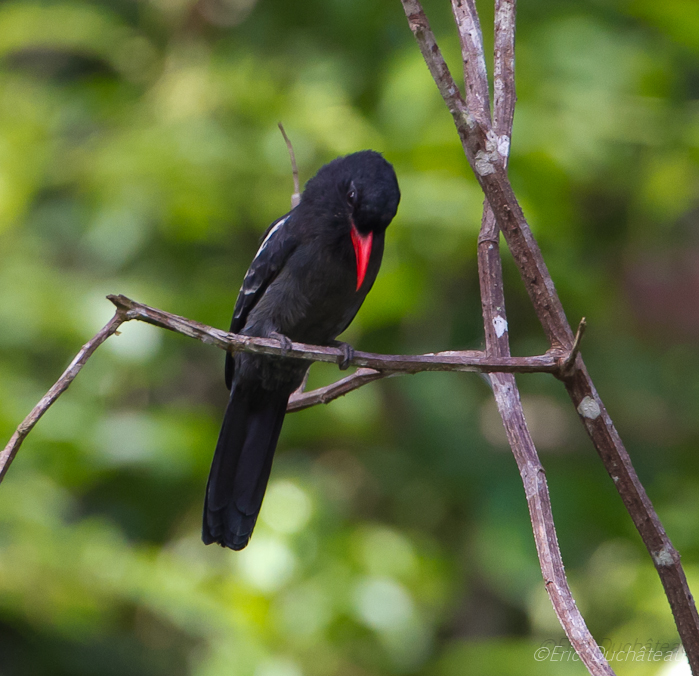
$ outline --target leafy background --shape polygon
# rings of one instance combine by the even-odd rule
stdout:
[[[78,379],[31,434],[0,490],[0,674],[7,675],[165,674],[279,676],[583,674],[569,654],[536,662],[535,648],[559,642],[562,635],[544,592],[519,479],[486,385],[474,375],[426,374],[374,384],[329,405],[288,416],[260,521],[251,545],[240,555],[199,542],[203,490],[225,400],[221,352],[144,325],[128,325],[95,355]],[[479,347],[483,343],[474,246],[482,200],[445,109],[415,46],[398,1],[112,0],[37,2],[0,2],[0,429],[6,439],[78,350],[112,313],[104,295],[115,292],[225,329],[240,281],[267,224],[288,209],[291,185],[288,157],[275,123],[283,120],[295,146],[304,180],[336,155],[368,147],[382,151],[396,167],[403,193],[378,282],[345,339],[363,349],[396,353]],[[518,10],[517,111],[510,173],[573,324],[584,314],[590,324],[583,348],[588,366],[683,562],[693,590],[699,589],[699,241],[699,10],[693,0],[526,0]],[[526,411],[547,470],[562,551],[575,596],[596,638],[613,650],[627,643],[670,649],[678,637],[652,563],[558,382],[546,376],[520,377]],[[538,353],[547,347],[512,263],[506,259],[508,306],[515,354]],[[454,72],[459,70],[458,46],[446,1],[425,4]],[[619,674],[685,674],[681,663],[627,658],[612,664]],[[335,368],[315,366],[311,386],[336,378]],[[482,2],[482,18],[489,44],[492,6]]]

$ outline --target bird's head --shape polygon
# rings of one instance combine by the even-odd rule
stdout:
[[[321,168],[307,184],[301,202],[317,203],[332,196],[334,221],[350,236],[355,252],[357,268],[357,291],[361,286],[368,266],[375,234],[384,232],[396,213],[400,199],[400,191],[393,167],[377,151],[365,150],[335,159]]]

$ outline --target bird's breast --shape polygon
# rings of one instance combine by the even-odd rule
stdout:
[[[329,344],[345,329],[357,312],[376,277],[381,261],[383,250],[383,235],[375,238],[365,280],[360,289],[356,290],[357,276],[357,265],[351,241],[348,235],[346,246],[330,246],[314,240],[298,247],[250,313],[244,332],[250,335],[268,335],[273,331],[284,334],[294,341],[315,344]]]

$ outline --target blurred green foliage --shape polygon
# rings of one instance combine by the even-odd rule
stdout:
[[[486,385],[474,375],[426,374],[376,383],[331,404],[287,417],[259,525],[250,546],[240,554],[202,545],[198,537],[204,486],[226,397],[219,351],[143,325],[128,325],[97,352],[74,384],[32,432],[0,490],[0,674],[17,675],[365,676],[383,674],[583,674],[579,661],[534,658],[537,647],[562,637],[542,584],[520,481]],[[106,293],[118,293],[220,327],[227,327],[239,284],[267,224],[287,210],[292,187],[288,157],[275,123],[282,120],[294,142],[303,179],[338,154],[369,147],[382,151],[396,167],[403,193],[378,282],[345,338],[363,349],[396,353],[479,347],[483,340],[474,249],[483,197],[469,171],[451,123],[396,1],[160,0],[15,1],[0,3],[0,424],[6,440],[80,347],[112,314]],[[510,173],[573,324],[585,314],[589,327],[583,349],[588,366],[672,540],[681,551],[691,586],[699,589],[699,148],[699,9],[694,0],[527,0],[518,8],[518,96]],[[675,627],[652,563],[558,382],[546,376],[520,377],[525,407],[547,469],[562,551],[573,590],[594,635],[608,645],[677,643]],[[515,354],[533,354],[547,347],[514,267],[505,254],[508,307]],[[430,1],[426,7],[455,74],[460,56],[447,2]],[[617,674],[680,674],[679,662],[614,661]],[[314,366],[310,386],[337,378],[336,368]],[[488,44],[492,6],[481,2]]]

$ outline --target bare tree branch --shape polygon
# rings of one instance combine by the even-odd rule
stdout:
[[[496,373],[490,375],[495,400],[524,485],[539,560],[547,592],[555,612],[570,642],[591,674],[595,676],[609,675],[614,673],[601,652],[574,600],[566,577],[557,537],[546,476],[525,419],[518,388],[513,374]],[[489,204],[486,200],[478,244],[479,275],[486,341],[486,353],[490,356],[504,357],[510,355],[510,350],[499,243],[499,229]],[[494,127],[499,137],[508,140],[507,149],[511,137],[515,98],[514,57],[515,23],[515,0],[496,0],[495,17],[495,70]],[[574,363],[579,343],[577,339],[565,365]],[[502,160],[507,164],[507,155]]]
[[[326,404],[370,382],[393,375],[398,375],[398,373],[384,372],[366,368],[360,368],[354,373],[328,386],[316,389],[308,392],[292,394],[287,407],[287,412],[299,411],[320,404]]]
[[[476,9],[474,0],[452,0],[452,9],[459,32],[462,53],[464,76],[466,91],[466,106],[471,116],[483,127],[490,129],[490,107],[487,75],[483,47],[483,41],[479,17]]]
[[[516,0],[496,0],[495,7],[494,74],[494,95],[493,126],[497,134],[502,135],[510,140],[516,100],[515,75],[515,36],[516,14]],[[508,154],[504,154],[503,161],[507,164]]]
[[[577,359],[580,349],[581,342],[585,332],[586,326],[586,319],[583,317],[580,322],[577,330],[572,348],[568,356],[562,364],[559,375],[563,380],[573,375],[575,371],[579,366],[577,363]]]
[[[339,363],[344,357],[342,350],[334,347],[317,346],[292,342],[290,349],[285,350],[277,339],[254,337],[230,333],[133,301],[123,295],[107,297],[118,307],[122,309],[127,320],[137,320],[174,331],[226,350],[247,352],[330,363]],[[415,373],[426,371],[517,372],[543,372],[556,373],[567,356],[564,352],[553,350],[543,355],[528,357],[489,358],[482,351],[449,351],[417,355],[386,355],[356,351],[349,365],[390,372]]]
[[[0,455],[0,482],[3,479],[25,438],[48,409],[69,386],[92,354],[107,338],[116,333],[120,325],[127,320],[123,310],[117,309],[116,315],[89,341],[84,345],[58,380],[42,398],[19,426]]]
[[[534,533],[537,552],[547,592],[555,612],[571,644],[591,674],[597,676],[614,674],[586,625],[585,621],[574,600],[568,584],[557,538],[545,472],[526,424],[514,375],[497,373],[490,376],[497,405],[522,478]]]
[[[344,353],[339,348],[292,343],[290,349],[285,350],[278,340],[232,334],[134,301],[122,295],[110,295],[109,299],[118,308],[114,318],[84,346],[61,377],[20,425],[0,456],[0,482],[5,475],[25,438],[39,419],[66,389],[95,350],[125,322],[135,320],[170,330],[226,350],[247,352],[330,363],[338,363],[344,359]],[[360,367],[357,372],[331,385],[309,392],[295,392],[291,399],[287,410],[294,411],[331,401],[372,381],[398,373],[409,374],[427,371],[468,371],[486,373],[497,371],[558,373],[568,354],[552,350],[543,355],[527,357],[488,358],[483,351],[453,351],[420,355],[383,355],[356,351],[350,365]]]
[[[613,423],[589,375],[580,355],[576,359],[577,368],[572,376],[565,380],[566,389],[591,439],[638,530],[657,570],[673,613],[678,632],[694,676],[699,675],[699,616],[680,560],[680,556],[668,537],[661,522],[636,473],[629,456]]]
[[[468,160],[492,208],[499,226],[506,238],[510,250],[523,278],[537,315],[552,346],[569,349],[573,342],[573,335],[537,243],[534,239],[507,177],[504,160],[509,150],[508,138],[478,124],[476,119],[467,112],[467,106],[460,95],[456,99],[452,91],[458,91],[437,44],[419,0],[401,0],[411,29],[415,36],[428,67],[453,118]]]
[[[537,315],[552,346],[572,351],[574,337],[538,246],[514,194],[506,173],[506,159],[509,153],[509,140],[503,132],[501,120],[510,116],[514,101],[514,90],[507,91],[504,77],[499,78],[497,70],[512,68],[514,64],[507,59],[512,42],[502,33],[502,44],[496,39],[496,51],[504,49],[505,58],[496,67],[495,97],[502,95],[509,103],[496,113],[497,126],[492,130],[457,108],[445,85],[445,73],[449,72],[437,45],[421,6],[417,0],[401,0],[409,23],[429,68],[453,118],[466,155],[483,190],[517,265]],[[699,676],[699,616],[677,553],[668,538],[649,499],[634,470],[627,452],[585,368],[582,357],[577,355],[573,374],[564,378],[567,390],[599,454],[652,557],[670,603],[678,630],[693,673]],[[514,15],[513,3],[500,2],[496,8],[496,23],[507,24]],[[503,325],[499,320],[497,328],[486,322],[486,335],[501,332]],[[492,231],[481,235],[480,242],[497,241]]]
[[[574,600],[567,581],[557,538],[545,472],[539,458],[525,419],[514,374],[494,373],[490,377],[496,403],[524,485],[539,560],[547,591],[555,612],[570,642],[591,674],[595,676],[614,674],[590,632]],[[491,229],[497,230],[492,212],[486,203],[478,252],[484,322],[486,327],[503,327],[498,330],[486,331],[486,352],[493,356],[509,356],[509,346],[502,280],[502,272],[497,241]]]
[[[291,206],[293,210],[300,202],[300,194],[299,175],[292,143],[286,133],[282,123],[279,121],[278,126],[282,134],[288,150],[292,167],[292,172],[294,187],[294,191],[291,197]]]
[[[474,127],[476,123],[475,119],[468,113],[466,104],[457,85],[454,80],[437,44],[421,4],[416,0],[401,0],[411,28],[418,40],[418,44],[432,76],[452,116],[462,122],[468,127]]]

